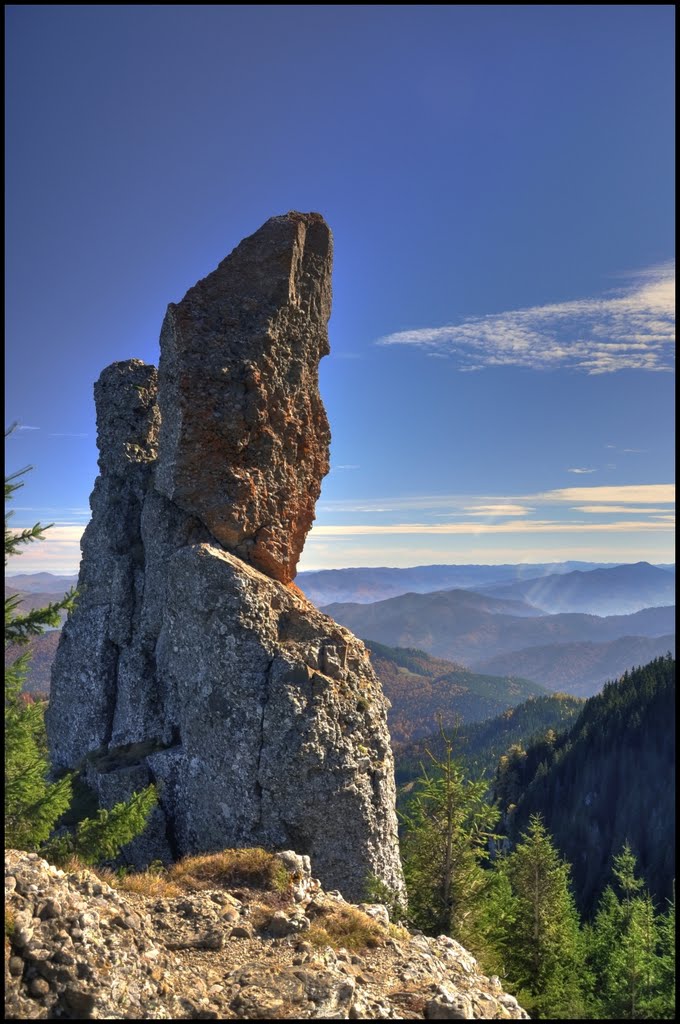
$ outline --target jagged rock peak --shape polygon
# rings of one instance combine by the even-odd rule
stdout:
[[[321,214],[292,212],[269,220],[255,233],[241,242],[219,267],[189,290],[182,301],[168,307],[160,338],[159,405],[162,418],[156,488],[182,510],[197,516],[224,547],[269,576],[285,583],[292,581],[304,542],[312,523],[323,477],[328,473],[329,426],[318,390],[318,362],[329,350],[327,328],[331,304],[332,235]]]
[[[159,803],[143,836],[123,851],[126,862],[137,866],[231,846],[293,847],[314,857],[321,881],[359,899],[371,874],[400,894],[404,887],[398,844],[393,763],[383,695],[363,644],[289,587],[328,464],[329,429],[318,391],[318,362],[328,350],[326,326],[330,310],[331,234],[321,215],[292,213],[273,218],[168,310],[162,333],[159,371],[135,359],[107,367],[95,387],[101,472],[91,497],[92,517],[83,537],[77,606],[64,627],[54,664],[46,723],[54,768],[78,769],[103,806],[110,807],[151,782],[157,783]]]
[[[125,475],[131,463],[147,463],[156,459],[160,416],[157,404],[158,376],[156,368],[137,359],[131,359],[114,363],[103,370],[94,387],[97,416],[97,442],[99,450],[99,466],[101,471]]]

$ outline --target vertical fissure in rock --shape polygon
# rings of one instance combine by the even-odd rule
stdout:
[[[272,678],[272,671],[276,657],[272,657],[264,670],[264,685],[259,728],[259,743],[255,776],[255,792],[258,803],[258,814],[255,826],[256,831],[259,831],[263,816],[263,806],[264,788],[261,782],[260,773],[261,764],[265,743],[265,717],[271,694]]]
[[[105,722],[105,726],[102,737],[102,741],[103,745],[108,746],[111,742],[113,731],[117,705],[118,689],[118,670],[120,662],[120,649],[116,644],[109,640],[107,642],[113,653],[113,663],[111,667],[109,698],[106,708]]]

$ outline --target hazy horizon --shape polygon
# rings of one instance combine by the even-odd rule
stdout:
[[[572,563],[576,565],[590,565],[600,568],[616,567],[621,565],[650,564],[658,568],[668,568],[675,567],[675,562],[649,562],[644,559],[628,562],[615,561],[611,562],[594,561],[590,562],[576,559],[565,559],[555,561],[533,562],[528,561],[518,562],[474,562],[452,563],[424,563],[402,566],[380,565],[371,566],[365,565],[357,565],[337,567],[322,567],[318,569],[304,570],[299,570],[297,575],[319,572],[332,571],[353,571],[361,569],[418,569],[434,567],[455,567],[459,566],[502,567],[512,566],[551,565],[557,566]],[[71,572],[56,572],[46,569],[37,569],[30,572],[17,570],[5,573],[5,579],[26,575],[39,575],[43,573],[57,577],[65,576],[78,576],[78,569]]]

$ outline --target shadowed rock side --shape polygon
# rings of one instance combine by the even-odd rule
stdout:
[[[223,546],[268,575],[285,583],[292,581],[324,477],[328,471],[329,426],[318,390],[318,362],[329,350],[327,328],[331,305],[332,238],[328,227],[319,214],[292,213],[270,219],[258,232],[243,241],[211,274],[191,288],[181,302],[168,307],[161,335],[159,406],[163,420],[156,488],[185,511],[196,514]]]
[[[318,357],[327,350],[325,327],[330,301],[330,233],[319,215],[290,215],[270,221],[168,314],[179,326],[171,343],[164,323],[160,374],[135,359],[105,369],[95,387],[100,471],[91,499],[92,519],[83,537],[78,604],[64,628],[53,670],[47,727],[53,765],[59,769],[76,767],[108,808],[154,780],[160,803],[145,834],[125,851],[128,862],[137,865],[230,846],[290,847],[313,856],[322,882],[360,900],[369,873],[401,892],[393,770],[384,697],[362,643],[273,576],[290,578],[311,519],[326,460],[328,430],[316,383]],[[218,385],[217,367],[226,381],[260,380],[260,419],[244,427],[247,388]],[[260,337],[210,330],[210,324],[224,324],[229,307],[240,324],[259,325]],[[245,523],[234,554],[225,551],[223,523]],[[217,408],[221,418],[212,448],[206,432]],[[235,480],[246,481],[250,498],[232,487]],[[267,576],[247,561],[266,562]]]
[[[92,516],[81,541],[82,558],[78,582],[79,598],[77,611],[65,622],[53,669],[51,696],[46,718],[53,758],[57,765],[71,766],[90,751],[111,741],[121,651],[129,644],[144,582],[144,550],[141,537],[141,512],[150,484],[151,469],[156,457],[159,423],[156,368],[135,360],[113,364],[104,370],[95,385],[100,472],[90,499]]]

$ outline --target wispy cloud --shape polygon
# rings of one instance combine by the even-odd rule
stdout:
[[[564,503],[581,504],[655,505],[672,504],[675,500],[675,484],[659,484],[621,485],[591,485],[562,488],[526,494],[500,495],[462,494],[366,497],[358,496],[352,499],[325,500],[318,507],[318,512],[329,514],[353,512],[382,512],[429,513],[442,516],[447,515],[468,514],[471,509],[477,511],[483,508],[529,507],[532,512],[535,505],[560,505]]]
[[[378,340],[379,345],[409,345],[422,348],[429,354],[446,355],[454,359],[459,370],[470,372],[494,366],[511,366],[539,369],[569,368],[591,374],[609,373],[625,369],[668,371],[673,370],[675,266],[674,261],[639,272],[627,288],[602,298],[588,298],[467,318],[460,323],[442,327],[428,327],[394,333]]]
[[[344,505],[341,507],[337,507],[330,505],[321,505],[317,507],[319,512],[330,512],[343,514],[362,513],[376,514],[383,513],[390,513],[396,510],[392,508],[376,506],[362,505]]]
[[[19,425],[17,428],[18,431],[36,431],[42,429],[36,426],[26,425]]]
[[[336,465],[332,467],[332,469],[345,471],[350,470],[356,470],[360,468],[360,464],[342,464],[340,465]]]
[[[628,503],[641,504],[666,504],[675,502],[675,484],[649,484],[647,485],[611,485],[561,488],[528,496],[526,500],[533,501],[540,499],[552,501],[586,502],[624,504]]]
[[[86,433],[81,433],[59,432],[53,432],[48,434],[48,436],[53,437],[68,437],[83,438],[89,435]]]
[[[614,505],[604,504],[602,505],[581,505],[572,507],[573,511],[584,512],[590,514],[616,514],[620,513],[625,514],[652,514],[659,513],[668,514],[668,509],[652,507],[635,507],[628,505]]]
[[[596,472],[596,470],[592,468],[568,468],[567,472],[575,474],[588,474]]]
[[[484,504],[472,506],[465,506],[463,512],[470,515],[483,516],[524,516],[535,510],[519,504],[504,503],[495,503],[493,504]]]
[[[15,506],[13,511],[17,513],[27,513],[43,522],[58,521],[60,526],[75,524],[86,524],[91,516],[91,509],[84,507],[76,507],[26,506]]]

